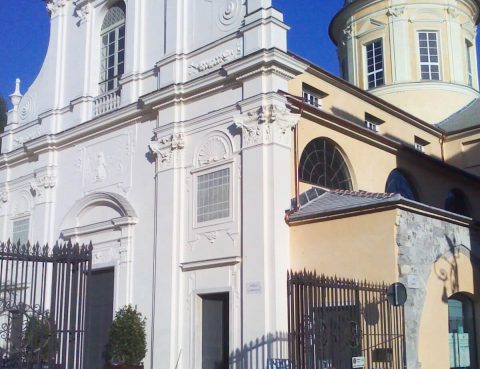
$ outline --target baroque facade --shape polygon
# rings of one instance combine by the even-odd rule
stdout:
[[[474,117],[479,105],[475,44],[475,30],[480,6],[473,0],[416,2],[407,0],[388,8],[385,1],[349,0],[332,21],[331,37],[337,44],[345,81],[287,51],[287,26],[271,0],[47,0],[51,21],[50,43],[44,64],[34,84],[22,95],[19,80],[11,99],[13,105],[3,137],[0,164],[0,231],[3,239],[49,243],[59,240],[93,244],[92,294],[105,303],[95,305],[95,320],[88,323],[87,337],[97,344],[87,352],[87,369],[103,368],[108,325],[114,311],[126,304],[134,304],[147,318],[148,351],[145,368],[273,368],[274,363],[266,359],[288,359],[289,303],[286,271],[306,269],[356,279],[405,283],[409,297],[404,311],[407,368],[452,368],[452,352],[459,348],[449,341],[449,313],[454,302],[470,301],[477,309],[477,221],[480,215],[479,156],[480,122]],[[477,368],[475,329],[465,324],[468,356],[471,368]],[[208,341],[220,343],[209,350]]]

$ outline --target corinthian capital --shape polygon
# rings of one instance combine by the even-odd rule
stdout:
[[[177,164],[179,160],[180,156],[180,152],[184,149],[185,145],[185,141],[183,133],[175,133],[154,140],[150,142],[149,147],[150,151],[154,154],[157,159],[159,169],[163,170],[171,168]]]
[[[300,116],[292,113],[286,108],[276,105],[261,106],[258,110],[234,117],[234,121],[237,127],[242,130],[243,147],[248,147],[263,144],[274,143],[278,143],[286,145],[290,145],[291,132],[292,128],[297,124]]]

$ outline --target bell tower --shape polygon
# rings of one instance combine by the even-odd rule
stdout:
[[[476,44],[476,30],[479,19],[479,3],[475,0],[426,0],[421,2],[414,0],[346,0],[344,6],[336,15],[330,25],[330,36],[336,45],[343,78],[355,85],[432,124],[440,122],[480,96],[479,91]]]

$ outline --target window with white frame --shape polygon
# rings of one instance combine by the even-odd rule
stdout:
[[[305,83],[302,84],[303,96],[303,100],[305,103],[315,107],[320,108],[322,107],[322,99],[327,96],[329,95],[324,92],[319,90]]]
[[[365,127],[372,131],[377,132],[381,131],[380,130],[380,125],[386,122],[376,117],[371,114],[367,113],[365,113],[365,117],[364,124],[365,122]]]
[[[101,29],[101,55],[100,78],[100,92],[103,93],[113,90],[118,87],[118,80],[124,72],[125,50],[125,6],[123,2],[118,2],[109,9],[103,21]]]
[[[422,31],[418,33],[419,45],[420,66],[421,78],[423,80],[440,80],[440,70],[438,33],[435,31]]]
[[[319,97],[313,94],[309,91],[303,91],[303,98],[304,102],[315,107],[320,107],[320,105],[319,101],[320,101]]]
[[[24,219],[21,219],[13,221],[12,240],[13,243],[17,243],[20,242],[20,244],[24,244],[28,241],[29,237],[29,230],[30,222],[28,218]]]
[[[380,39],[369,43],[365,45],[366,54],[367,62],[366,61],[367,69],[367,74],[368,88],[372,88],[384,85],[384,72],[383,53],[383,49],[382,40]]]
[[[427,141],[417,136],[415,136],[414,139],[414,147],[416,150],[421,152],[424,153],[426,152],[426,148],[430,143]]]
[[[473,87],[473,80],[472,59],[472,46],[473,46],[471,42],[467,40],[465,40],[466,50],[466,60],[467,78],[467,82],[469,87]]]
[[[218,170],[197,176],[197,205],[196,214],[197,223],[203,223],[219,219],[230,217],[230,168],[225,168]]]

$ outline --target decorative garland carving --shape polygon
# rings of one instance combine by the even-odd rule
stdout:
[[[178,154],[183,150],[185,146],[185,142],[183,133],[176,133],[150,142],[149,147],[150,151],[156,156],[159,167],[159,170],[163,170],[172,168],[176,163],[178,159],[179,155]]]
[[[54,16],[58,11],[58,10],[66,5],[67,0],[46,0],[46,6],[47,10],[50,15],[50,16]]]
[[[392,7],[387,10],[387,16],[392,17],[398,18],[402,16],[405,12],[405,7]]]
[[[207,60],[202,61],[198,63],[192,63],[189,67],[189,75],[193,75],[204,72],[211,69],[215,68],[217,66],[233,60],[238,58],[242,56],[242,49],[239,43],[236,48],[223,51],[223,52]]]
[[[88,4],[86,4],[82,6],[78,4],[75,4],[76,8],[75,9],[75,14],[79,19],[79,23],[83,23],[87,21],[90,13],[90,4],[86,3]]]
[[[243,147],[253,146],[258,144],[277,143],[288,145],[290,144],[290,134],[292,129],[298,122],[300,116],[296,114],[292,114],[287,108],[274,105],[264,106],[255,111],[239,116],[235,117],[234,121],[237,127],[242,130],[243,137]]]

